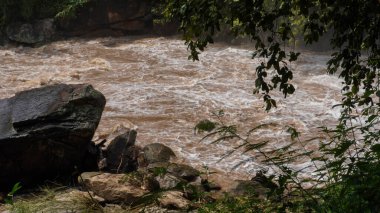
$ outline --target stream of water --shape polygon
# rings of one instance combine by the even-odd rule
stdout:
[[[253,133],[252,142],[271,140],[271,146],[278,147],[289,142],[290,138],[285,131],[285,126],[290,125],[296,127],[305,138],[319,136],[317,126],[332,125],[339,115],[339,109],[331,109],[340,99],[340,81],[334,76],[327,75],[325,65],[329,55],[324,53],[305,52],[297,62],[290,65],[295,71],[294,83],[297,89],[294,95],[284,99],[280,93],[273,93],[279,106],[268,113],[264,111],[264,104],[261,97],[252,93],[254,87],[255,69],[260,61],[251,59],[252,48],[248,46],[231,46],[224,44],[216,44],[208,48],[200,57],[200,61],[195,62],[188,60],[188,53],[183,41],[173,38],[123,37],[119,38],[102,38],[89,40],[75,39],[54,42],[37,48],[23,47],[0,47],[0,98],[10,97],[19,91],[56,83],[90,83],[107,97],[107,104],[96,135],[105,134],[119,124],[133,126],[138,129],[137,143],[141,145],[157,142],[165,144],[172,148],[181,159],[198,167],[206,166],[240,175],[251,175],[261,168],[262,164],[254,158],[255,153],[245,153],[238,151],[218,163],[224,154],[238,144],[233,141],[210,145],[211,139],[200,141],[203,135],[194,135],[194,126],[198,121],[211,117],[211,113],[223,109],[226,115],[223,121],[236,124],[242,132],[263,123],[276,123],[269,128]],[[300,168],[308,164],[304,159],[294,163],[293,167]],[[306,149],[317,149],[317,142],[306,144]]]

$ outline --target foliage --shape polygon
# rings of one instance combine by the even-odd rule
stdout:
[[[260,202],[248,196],[244,197],[233,197],[226,195],[223,199],[216,202],[203,205],[198,211],[200,213],[230,213],[234,212],[235,213],[258,212],[264,212],[262,207],[267,203],[263,202]]]
[[[13,204],[13,200],[14,196],[22,187],[20,184],[20,182],[17,182],[12,188],[10,192],[8,193],[6,198],[5,199],[5,203],[8,204],[12,205]]]
[[[248,36],[254,43],[255,51],[252,58],[259,58],[261,63],[256,69],[256,77],[254,93],[262,96],[268,111],[277,106],[270,94],[274,89],[279,89],[285,97],[294,93],[296,88],[292,85],[293,71],[290,64],[298,59],[301,53],[295,51],[294,45],[289,45],[299,35],[307,45],[319,40],[321,36],[328,32],[332,33],[330,44],[334,50],[327,64],[327,73],[338,74],[343,81],[342,88],[342,103],[336,106],[341,108],[341,116],[336,127],[331,129],[324,127],[320,129],[329,139],[321,141],[320,149],[315,153],[308,152],[299,138],[299,133],[293,128],[287,128],[293,142],[270,152],[264,151],[268,141],[252,142],[249,137],[254,130],[263,126],[253,128],[245,135],[240,135],[235,125],[228,125],[219,121],[204,120],[195,128],[201,131],[209,132],[206,137],[219,136],[213,143],[234,139],[243,143],[234,149],[254,150],[256,155],[262,155],[262,160],[280,173],[276,180],[284,186],[283,195],[298,194],[297,199],[291,201],[292,205],[302,199],[300,206],[307,206],[318,212],[379,212],[380,184],[379,164],[380,156],[380,119],[379,115],[380,109],[380,29],[380,2],[376,0],[254,0],[166,0],[165,17],[179,20],[181,32],[190,52],[189,59],[199,60],[199,55],[213,40],[214,35],[224,26],[228,26],[236,37],[241,35]],[[300,157],[309,157],[318,176],[312,180],[303,180],[298,178],[298,171],[294,171],[287,166],[289,162]],[[315,185],[307,191],[303,186],[306,181]],[[290,206],[282,205],[289,211]]]
[[[153,170],[152,172],[155,177],[159,176],[161,177],[168,173],[167,170],[167,168],[163,167],[155,167],[151,170]]]
[[[0,0],[0,29],[5,27],[9,23],[16,21],[31,21],[36,19],[51,18],[69,18],[75,16],[76,9],[83,6],[91,0]]]
[[[268,110],[276,106],[275,100],[271,98],[269,92],[277,87],[286,96],[294,93],[295,89],[291,82],[294,74],[289,65],[301,55],[290,48],[286,49],[286,45],[295,35],[295,24],[302,22],[303,28],[303,40],[309,44],[316,41],[328,30],[333,30],[333,37],[330,44],[337,49],[329,63],[328,73],[337,73],[339,66],[342,70],[340,75],[345,79],[347,86],[345,90],[351,90],[356,94],[361,83],[364,87],[376,78],[376,74],[371,74],[375,68],[379,68],[379,44],[380,18],[378,14],[380,10],[380,3],[375,0],[352,0],[348,1],[314,0],[309,1],[299,0],[278,0],[274,1],[254,0],[243,1],[219,0],[194,0],[190,1],[184,0],[168,0],[165,15],[169,18],[177,19],[181,22],[180,29],[191,53],[190,58],[198,61],[200,52],[204,50],[209,43],[213,43],[213,37],[222,25],[230,26],[236,36],[243,35],[249,36],[255,43],[256,50],[252,57],[261,57],[266,59],[256,69],[257,77],[255,94],[261,91]],[[368,56],[366,60],[359,59],[363,51],[368,51]],[[372,88],[368,85],[368,91]],[[266,79],[270,77],[270,82]]]

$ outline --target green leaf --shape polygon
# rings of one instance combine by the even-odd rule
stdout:
[[[372,146],[371,149],[372,151],[380,154],[380,144],[376,144]]]
[[[206,131],[206,132],[210,132],[216,128],[216,123],[211,121],[207,119],[200,121],[195,127],[194,129],[197,131],[201,132]]]

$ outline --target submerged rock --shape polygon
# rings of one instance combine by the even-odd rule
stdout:
[[[0,189],[5,190],[16,182],[20,182],[23,186],[45,180],[49,178],[54,178],[65,175],[70,175],[78,170],[82,169],[92,138],[100,120],[105,104],[105,97],[90,85],[69,85],[59,84],[30,90],[18,93],[12,98],[0,100]]]

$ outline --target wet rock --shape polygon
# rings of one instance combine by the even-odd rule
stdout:
[[[149,191],[142,188],[138,185],[132,183],[125,180],[125,174],[117,174],[103,173],[96,175],[89,175],[83,174],[82,177],[84,177],[82,183],[88,190],[92,191],[97,195],[103,198],[108,202],[123,203],[131,204],[149,192]]]
[[[165,190],[172,189],[178,186],[178,184],[186,182],[187,181],[182,180],[179,178],[173,175],[166,173],[168,174],[164,174],[156,176],[155,179],[159,184],[159,188]]]
[[[164,173],[168,173],[173,175],[181,179],[188,181],[195,181],[199,177],[200,173],[199,171],[189,165],[181,164],[166,162],[158,162],[150,164],[145,169],[153,173],[157,173],[159,169],[160,170],[164,170],[163,174]]]
[[[105,98],[101,93],[93,89],[92,85],[68,85],[60,84],[30,90],[18,93],[12,98],[0,100],[0,166],[1,170],[0,177],[0,188],[4,190],[10,187],[16,182],[20,182],[24,186],[51,178],[68,175],[72,175],[75,171],[83,169],[83,163],[88,152],[88,148],[101,117],[105,104]]]
[[[135,143],[137,132],[133,130],[126,129],[123,133],[115,137],[110,143],[107,147],[104,154],[106,159],[106,170],[115,173],[123,173],[127,172],[136,171],[138,166],[138,162],[137,159],[141,150],[139,147],[134,145]]]
[[[31,23],[23,23],[19,22],[10,24],[6,29],[6,33],[9,39],[20,43],[30,44],[34,44],[46,41],[52,38],[55,33],[55,26],[54,24],[53,19],[46,19],[42,20],[38,20]]]
[[[167,171],[172,174],[188,181],[192,181],[196,180],[200,173],[199,171],[188,165],[182,164],[178,164],[172,163],[167,167]]]
[[[75,18],[59,20],[59,28],[67,34],[76,36],[83,35],[104,29],[109,29],[126,33],[138,33],[150,31],[153,25],[153,18],[151,15],[151,2],[147,0],[115,0],[111,1],[103,0],[88,2],[84,7],[78,9]]]
[[[158,203],[159,201],[160,205],[166,208],[183,209],[188,209],[190,206],[190,201],[185,198],[183,193],[179,191],[165,191],[158,199]]]
[[[161,162],[169,162],[171,158],[174,158],[175,156],[174,152],[168,147],[162,144],[158,143],[147,144],[143,149],[143,155],[144,161],[148,164],[156,163]]]

